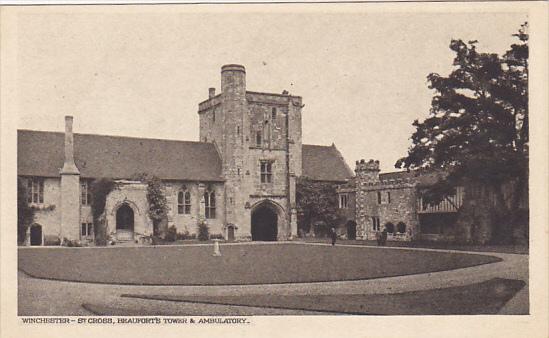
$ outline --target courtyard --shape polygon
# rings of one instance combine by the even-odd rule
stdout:
[[[238,243],[221,245],[222,257],[214,257],[212,244],[201,245],[88,248],[19,248],[19,315],[261,315],[368,314],[372,315],[437,314],[528,314],[528,255],[502,253],[479,253],[432,249],[367,247],[355,245],[340,245],[332,246],[320,243],[277,242],[273,243]]]

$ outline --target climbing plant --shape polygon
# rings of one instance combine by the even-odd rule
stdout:
[[[133,175],[132,179],[141,181],[147,184],[148,215],[153,223],[153,231],[156,236],[162,235],[162,232],[160,228],[161,224],[167,220],[167,216],[169,209],[167,199],[164,193],[164,188],[161,180],[156,176],[145,173],[140,173]]]
[[[107,244],[107,233],[106,224],[104,218],[104,214],[107,196],[112,191],[117,188],[116,182],[109,178],[100,178],[92,182],[90,187],[91,195],[91,208],[95,232],[95,245],[104,246]]]

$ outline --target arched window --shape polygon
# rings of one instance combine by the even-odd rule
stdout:
[[[388,233],[394,233],[395,231],[395,227],[393,223],[389,222],[385,224],[385,227]]]
[[[405,233],[406,229],[406,224],[402,222],[399,222],[397,225],[397,232],[400,233]]]
[[[205,216],[207,219],[211,219],[216,218],[216,209],[215,192],[211,191],[207,191],[204,193],[205,207]]]
[[[184,190],[178,192],[178,214],[190,214],[191,210],[191,197],[190,192],[185,189]]]
[[[258,147],[262,145],[262,135],[261,131],[257,131],[256,134],[256,144]]]

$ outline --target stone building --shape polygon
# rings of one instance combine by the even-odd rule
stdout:
[[[493,236],[490,232],[490,223],[491,211],[499,206],[494,193],[482,187],[465,185],[455,187],[454,192],[437,204],[424,203],[422,192],[442,178],[442,173],[428,173],[416,171],[408,172],[404,171],[398,172],[380,173],[379,161],[371,160],[356,161],[355,176],[344,184],[339,185],[337,189],[343,214],[347,219],[346,229],[348,238],[367,240],[375,240],[377,233],[387,228],[388,240],[401,241],[423,240],[451,242],[457,240],[485,243]],[[526,238],[528,229],[528,193],[527,189],[521,193],[519,209],[525,216],[513,231],[516,238]],[[504,191],[509,191],[510,186],[504,186]]]
[[[210,228],[210,233],[222,236],[227,239],[276,240],[289,239],[297,235],[296,204],[296,178],[304,174],[312,179],[343,183],[353,175],[335,146],[302,145],[301,129],[302,98],[285,92],[278,94],[247,91],[246,72],[242,65],[224,65],[221,70],[221,91],[216,95],[214,87],[209,89],[209,98],[198,105],[200,136],[199,142],[96,135],[74,134],[72,129],[73,117],[65,117],[65,133],[23,130],[18,130],[18,175],[28,187],[30,204],[37,210],[34,224],[29,229],[27,244],[42,245],[50,239],[63,239],[93,241],[94,233],[90,202],[90,185],[93,180],[104,177],[117,180],[117,188],[107,196],[105,214],[109,234],[118,241],[136,241],[153,233],[153,225],[147,213],[147,187],[143,182],[132,180],[138,172],[153,175],[162,180],[169,207],[167,226],[175,226],[178,232],[196,233],[198,223],[204,221]]]

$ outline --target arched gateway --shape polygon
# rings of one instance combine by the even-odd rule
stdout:
[[[127,204],[122,204],[116,212],[116,232],[118,240],[133,240],[134,224],[134,212],[132,208]]]
[[[251,218],[251,233],[253,241],[276,241],[278,236],[279,212],[278,207],[272,203],[265,201],[256,206],[252,211]]]

